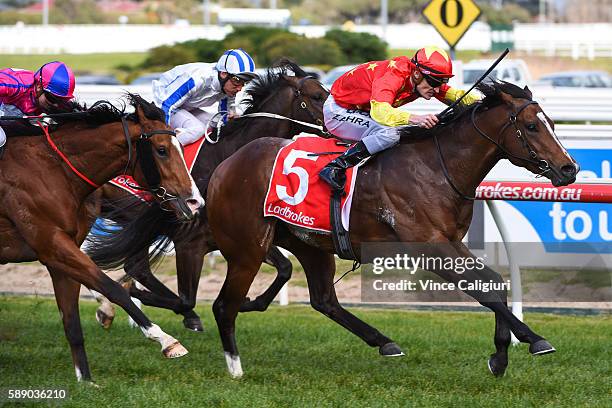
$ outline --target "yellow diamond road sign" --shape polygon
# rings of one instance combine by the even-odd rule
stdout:
[[[450,47],[454,47],[471,25],[479,16],[481,11],[473,0],[432,0],[423,11],[425,18],[430,22],[449,45]]]

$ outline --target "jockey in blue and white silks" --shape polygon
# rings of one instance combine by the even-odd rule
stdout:
[[[162,74],[159,80],[153,81],[153,95],[155,103],[165,111],[167,124],[176,130],[178,139],[183,146],[194,142],[203,137],[206,131],[206,127],[213,115],[200,109],[219,102],[219,111],[229,111],[234,102],[236,94],[241,90],[246,83],[256,77],[254,61],[243,49],[233,49],[225,52],[216,63],[191,63],[178,66]]]

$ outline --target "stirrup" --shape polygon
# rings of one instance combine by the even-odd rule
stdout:
[[[346,173],[344,169],[335,168],[325,166],[319,173],[319,177],[324,181],[331,187],[332,191],[339,191],[343,192],[346,184]],[[342,177],[339,181],[335,176],[333,175]]]

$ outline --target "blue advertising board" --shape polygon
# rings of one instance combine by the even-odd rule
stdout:
[[[547,252],[580,253],[612,253],[612,204],[587,203],[507,201],[509,204],[521,213],[533,227],[537,233]],[[578,178],[610,178],[610,163],[612,159],[612,150],[600,149],[569,149],[570,153],[580,165],[581,169]]]

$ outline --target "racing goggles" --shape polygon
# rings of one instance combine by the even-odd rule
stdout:
[[[51,104],[57,106],[62,106],[66,104],[66,100],[47,91],[44,92],[46,100]]]
[[[249,80],[239,77],[235,75],[231,75],[229,79],[231,83],[235,86],[242,86],[246,85],[249,81]]]
[[[449,78],[440,78],[429,75],[423,74],[424,78],[431,87],[436,88],[441,86],[449,82]]]

